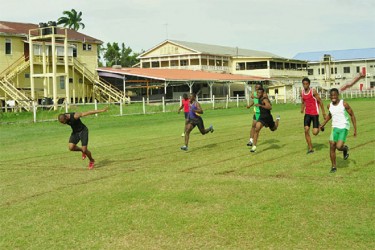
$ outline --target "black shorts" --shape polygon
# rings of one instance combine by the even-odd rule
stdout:
[[[72,133],[69,139],[69,143],[78,144],[79,141],[81,141],[81,145],[83,146],[87,146],[88,144],[88,129],[86,126],[82,131],[74,133]]]
[[[203,119],[200,117],[195,118],[189,119],[189,123],[193,125],[193,129],[196,125],[200,131],[204,130],[204,126]]]
[[[275,127],[275,123],[273,119],[272,115],[268,115],[270,116],[261,116],[259,117],[258,122],[262,123],[263,126],[268,127],[271,129]]]
[[[311,121],[313,124],[313,128],[319,128],[319,115],[313,115],[305,114],[304,119],[304,126],[310,127],[311,125]]]
[[[188,119],[188,116],[189,112],[184,112],[185,119]]]

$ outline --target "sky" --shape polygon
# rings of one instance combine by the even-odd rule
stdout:
[[[36,23],[54,21],[61,17],[64,10],[74,9],[82,12],[82,21],[87,27],[80,32],[103,41],[104,43],[113,42],[123,43],[135,52],[146,51],[168,39],[210,44],[271,52],[277,55],[290,58],[301,52],[308,52],[347,49],[375,48],[375,0],[198,0],[87,0],[29,0],[25,1],[17,0],[0,0],[0,20],[27,23]]]

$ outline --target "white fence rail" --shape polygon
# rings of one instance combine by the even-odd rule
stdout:
[[[0,114],[0,123],[25,122],[35,122],[56,120],[58,114],[72,112],[81,112],[89,110],[95,110],[106,106],[110,106],[109,111],[110,115],[117,116],[171,112],[176,112],[181,105],[181,97],[178,99],[165,99],[163,96],[161,100],[151,100],[148,98],[144,98],[139,101],[131,101],[131,103],[97,103],[96,101],[93,103],[61,104],[57,105],[57,110],[54,110],[54,105],[46,105],[32,104],[32,112],[23,112],[17,107],[1,107]],[[238,96],[233,97],[226,96],[226,97],[198,98],[198,100],[202,105],[204,110],[211,109],[223,109],[244,107],[251,102],[243,96]],[[375,90],[368,90],[366,91],[357,91],[345,92],[341,94],[341,99],[370,98],[375,98]],[[299,103],[299,101],[286,98],[286,96],[277,95],[275,96],[270,96],[270,99],[273,104],[295,103]],[[322,100],[327,100],[329,99],[328,95],[321,95]],[[12,113],[14,118],[12,122]],[[21,116],[25,119],[20,119]]]

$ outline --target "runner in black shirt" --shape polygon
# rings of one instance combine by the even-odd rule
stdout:
[[[61,114],[58,117],[59,122],[61,123],[70,125],[72,129],[72,133],[69,140],[69,151],[78,151],[82,152],[82,159],[84,160],[87,156],[90,160],[88,168],[93,170],[95,161],[92,157],[91,152],[87,149],[88,141],[88,129],[82,122],[80,118],[86,116],[103,112],[105,112],[109,109],[107,107],[100,110],[96,110],[84,112],[69,113]],[[77,145],[80,140],[82,147],[78,147]]]
[[[271,113],[272,106],[268,98],[269,97],[264,97],[264,89],[262,88],[258,88],[257,92],[259,100],[259,103],[254,105],[259,107],[260,111],[260,115],[256,123],[253,142],[253,145],[250,151],[251,152],[256,152],[256,147],[259,136],[260,131],[263,127],[263,126],[267,127],[272,131],[278,130],[277,129],[279,124],[280,116],[277,116],[276,121],[274,121],[272,116]]]

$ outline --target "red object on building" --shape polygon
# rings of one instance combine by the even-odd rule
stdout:
[[[362,67],[362,75],[364,75],[365,77],[366,73],[366,67]]]

